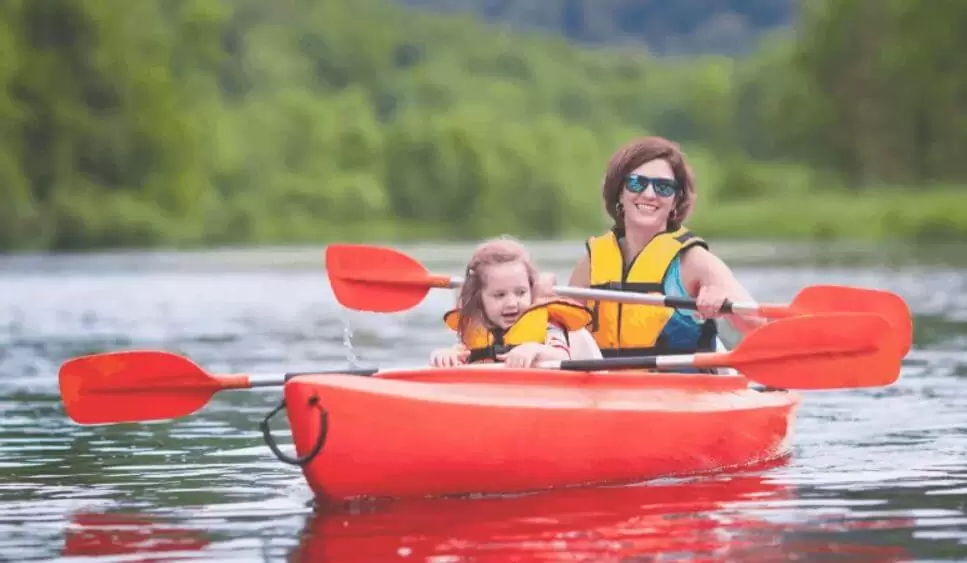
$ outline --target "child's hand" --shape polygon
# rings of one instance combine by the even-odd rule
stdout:
[[[538,293],[545,296],[554,296],[552,289],[556,284],[556,274],[551,272],[549,273],[541,273],[537,281]]]
[[[544,348],[544,344],[532,343],[525,343],[514,348],[506,354],[498,355],[497,359],[503,361],[507,367],[520,368],[532,367]]]
[[[432,367],[454,367],[465,363],[469,355],[469,350],[463,346],[458,346],[449,348],[437,350],[432,353],[430,362]]]

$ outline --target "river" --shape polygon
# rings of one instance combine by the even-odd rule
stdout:
[[[899,382],[886,388],[805,393],[790,457],[778,464],[702,477],[504,497],[365,503],[326,509],[315,506],[298,469],[278,462],[262,441],[257,424],[281,399],[277,388],[219,393],[202,411],[173,421],[84,427],[67,420],[58,396],[57,373],[60,363],[79,354],[133,348],[156,348],[183,354],[210,371],[300,371],[337,368],[351,364],[391,366],[424,362],[432,348],[451,342],[440,316],[453,300],[450,291],[437,290],[410,312],[388,315],[343,311],[334,300],[323,267],[321,249],[284,249],[0,256],[0,552],[0,561],[48,560],[431,561],[640,561],[662,559],[769,561],[804,560],[881,561],[967,560],[967,267],[955,261],[917,259],[919,253],[863,252],[830,262],[827,247],[723,246],[740,279],[761,302],[788,302],[804,284],[837,283],[889,289],[905,297],[915,315],[915,341]],[[402,247],[438,272],[460,274],[467,245]],[[542,266],[564,279],[581,243],[534,244]],[[291,447],[282,421],[273,424],[285,450]]]

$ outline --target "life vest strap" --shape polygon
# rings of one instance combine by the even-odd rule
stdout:
[[[644,293],[659,293],[664,294],[664,286],[660,283],[632,282],[627,282],[614,281],[610,282],[589,285],[591,289],[599,289],[615,291],[620,291]]]
[[[497,356],[508,353],[513,347],[508,345],[493,345],[483,348],[472,349],[466,361],[470,364],[485,361],[490,361],[497,362]]]

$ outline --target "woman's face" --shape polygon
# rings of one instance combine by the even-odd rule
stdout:
[[[665,159],[655,159],[647,162],[636,168],[624,179],[619,200],[623,206],[625,230],[665,231],[669,217],[674,209],[680,188],[677,184],[670,164]]]

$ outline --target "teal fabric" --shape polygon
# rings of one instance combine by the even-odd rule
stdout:
[[[677,309],[666,325],[663,332],[666,336],[668,346],[675,348],[693,348],[697,343],[701,333],[701,321],[697,321],[697,313],[691,310]],[[681,271],[680,256],[676,256],[671,263],[665,279],[664,287],[666,295],[677,297],[690,297],[681,279]]]

